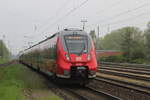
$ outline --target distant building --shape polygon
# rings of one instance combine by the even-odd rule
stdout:
[[[97,56],[98,57],[106,57],[111,56],[122,55],[124,53],[119,50],[96,50]]]

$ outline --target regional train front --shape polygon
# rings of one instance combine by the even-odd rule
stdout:
[[[97,63],[96,58],[96,54],[93,41],[92,40],[89,35],[85,32],[81,30],[77,30],[67,29],[59,33],[57,44],[57,56],[58,56],[56,61],[57,69],[56,73],[57,77],[71,79],[73,83],[84,83],[88,82],[88,80],[93,78],[96,77]]]

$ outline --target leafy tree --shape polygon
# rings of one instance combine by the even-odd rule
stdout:
[[[135,27],[125,27],[117,30],[112,31],[110,34],[108,34],[102,38],[100,39],[99,39],[98,43],[100,48],[106,50],[104,49],[111,50],[120,50],[124,52],[124,55],[127,59],[129,61],[142,58],[146,57],[144,55],[144,44],[143,40],[144,41],[142,32],[139,28]]]
[[[146,56],[149,60],[150,58],[150,22],[148,22],[147,27],[147,28],[144,32],[144,38],[145,50]]]
[[[3,59],[8,59],[10,55],[10,52],[9,51],[1,39],[0,42],[0,58]]]
[[[122,30],[120,29],[113,31],[109,34],[108,34],[102,38],[101,37],[98,41],[99,49],[115,50],[121,50],[121,45],[120,45],[123,39],[122,34]]]
[[[123,39],[121,46],[122,47],[122,51],[126,52],[125,53],[125,55],[128,59],[128,60],[132,59],[136,59],[141,57],[145,57],[144,56],[143,52],[144,53],[142,49],[143,43],[143,38],[141,33],[143,32],[139,30],[141,29],[139,29],[135,27],[126,27],[121,30],[123,30],[122,33],[123,31],[122,35]]]

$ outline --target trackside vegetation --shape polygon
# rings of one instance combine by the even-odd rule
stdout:
[[[91,36],[95,42],[96,48],[98,50],[118,50],[122,52],[123,53],[122,55],[112,56],[111,56],[100,58],[101,61],[118,62],[138,63],[150,63],[150,22],[147,24],[147,28],[143,31],[141,30],[137,27],[130,26],[121,28],[113,31],[109,33],[103,37],[99,38],[98,37],[96,38],[94,34],[96,33],[93,31],[92,30],[90,34]]]
[[[10,55],[11,55],[8,49],[5,45],[3,41],[1,39],[0,41],[0,64],[4,63],[10,59]]]
[[[48,88],[48,83],[43,77],[39,75],[35,72],[24,66],[20,64],[13,64],[6,67],[0,67],[0,100],[62,100],[62,99],[53,94]]]

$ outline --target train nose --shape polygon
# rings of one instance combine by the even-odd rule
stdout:
[[[88,76],[88,72],[87,67],[83,66],[72,66],[71,69],[71,77],[74,78],[87,78]]]
[[[73,63],[84,62],[88,62],[90,60],[90,56],[87,54],[75,55],[77,54],[71,54],[67,56],[70,56],[66,58],[70,58],[69,61]]]

